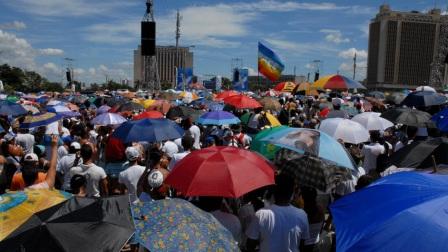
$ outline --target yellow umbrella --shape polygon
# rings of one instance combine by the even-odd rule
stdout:
[[[179,95],[179,97],[183,99],[184,98],[192,98],[190,99],[195,100],[199,98],[200,97],[196,94],[195,93],[186,91],[182,91]]]
[[[309,83],[308,82],[304,82],[300,84],[296,87],[296,88],[294,92],[295,93],[302,91],[305,91],[305,95],[310,96],[310,95],[314,96],[315,95],[319,95],[316,88]]]
[[[319,79],[315,82],[314,83],[312,86],[313,88],[321,90],[325,90],[324,85],[325,87],[325,85],[328,81],[331,78],[335,76],[333,75],[327,75],[329,76],[325,76]]]
[[[155,105],[153,104],[157,101],[156,100],[148,99],[146,100],[141,100],[140,103],[145,109],[153,105]]]
[[[266,117],[269,122],[271,127],[274,127],[281,126],[281,124],[275,116],[270,113],[266,113]]]
[[[30,190],[11,192],[0,195],[0,241],[4,239],[24,223],[36,213],[58,204],[70,198],[72,195],[61,191],[44,189],[34,190]]]

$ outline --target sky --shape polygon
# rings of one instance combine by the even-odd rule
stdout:
[[[260,40],[276,52],[285,64],[284,74],[293,74],[295,69],[297,75],[304,75],[315,70],[313,62],[319,59],[321,75],[339,73],[351,77],[353,70],[353,55],[357,52],[357,80],[361,80],[365,77],[367,56],[369,22],[378,12],[380,4],[388,3],[393,10],[408,11],[414,10],[426,12],[435,6],[444,10],[448,7],[446,1],[397,0],[393,1],[377,0],[300,1],[276,0],[154,0],[154,9],[157,26],[157,45],[175,45],[175,33],[176,11],[179,10],[182,16],[180,46],[190,46],[194,54],[194,74],[205,78],[215,75],[231,76],[232,66],[241,65],[250,69],[250,74],[256,75],[257,63],[257,45]],[[38,72],[52,81],[61,82],[64,78],[64,70],[68,63],[64,58],[74,59],[70,63],[75,72],[75,79],[87,83],[103,83],[107,77],[114,80],[133,79],[133,50],[138,46],[140,39],[140,23],[145,11],[145,0],[0,0],[0,64],[5,63]]]

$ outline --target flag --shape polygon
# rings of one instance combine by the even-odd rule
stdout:
[[[239,69],[235,68],[234,71],[233,85],[233,89],[240,91],[247,91],[248,89],[248,74],[249,76],[248,70],[247,68]]]
[[[259,41],[258,48],[258,71],[270,80],[273,81],[279,79],[284,68],[284,65],[276,54],[270,49],[261,43]]]
[[[186,87],[190,84],[192,83],[193,73],[193,69],[191,68],[177,68],[177,83],[176,90],[184,90],[184,87]]]

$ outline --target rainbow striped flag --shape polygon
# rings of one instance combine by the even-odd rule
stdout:
[[[267,47],[260,42],[258,44],[258,71],[270,80],[273,81],[278,80],[284,68],[284,64],[281,61],[277,54]]]

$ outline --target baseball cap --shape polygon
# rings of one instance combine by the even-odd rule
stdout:
[[[126,148],[125,152],[126,156],[129,161],[133,161],[137,160],[140,156],[140,153],[138,149],[134,147],[131,146],[131,147]]]
[[[81,145],[77,142],[72,142],[70,145],[70,147],[76,150],[80,150],[81,149]]]
[[[38,160],[38,156],[34,153],[28,153],[30,154],[26,154],[24,158],[24,161],[27,162],[37,162]]]
[[[150,172],[148,176],[148,182],[150,187],[153,188],[158,188],[161,186],[162,186],[164,179],[162,172],[161,172],[157,170],[154,170]]]

